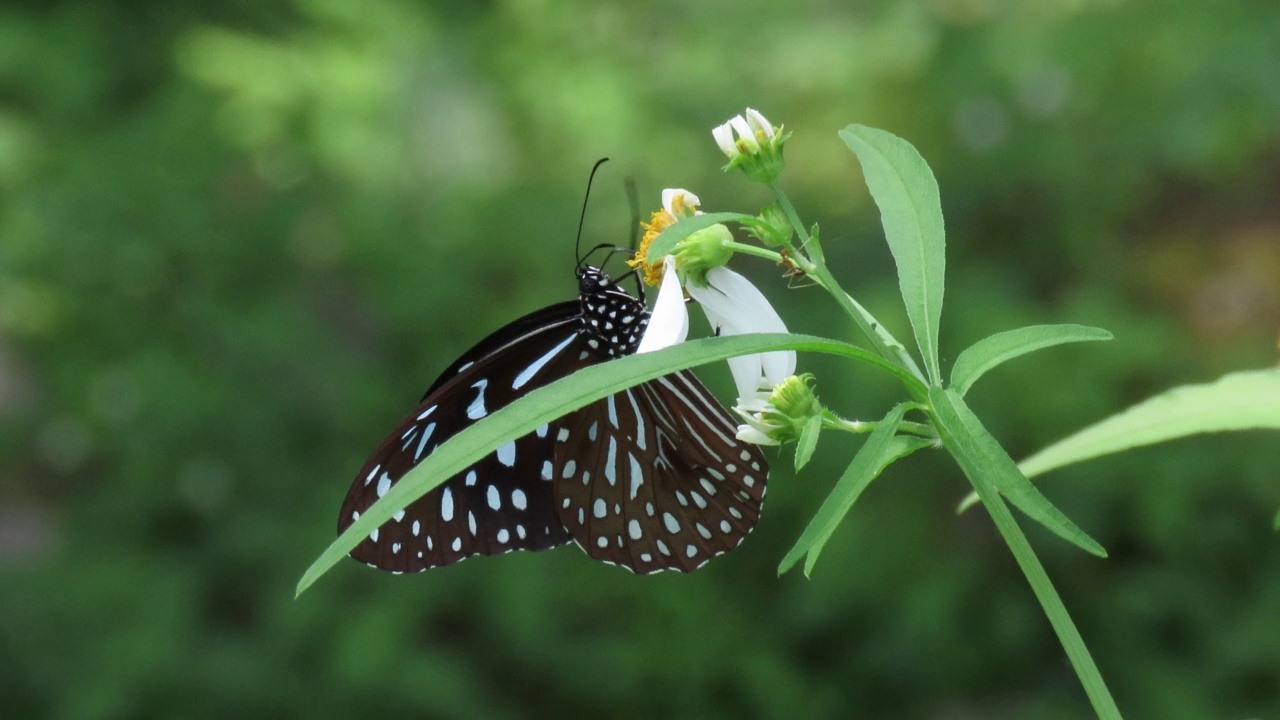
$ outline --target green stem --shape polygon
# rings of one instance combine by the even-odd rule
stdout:
[[[879,424],[879,421],[860,421],[843,419],[828,410],[824,414],[823,428],[839,430],[855,434],[863,434],[873,432]],[[930,439],[936,439],[938,435],[936,430],[929,424],[910,421],[900,421],[896,429]]]
[[[904,345],[898,341],[869,312],[842,289],[827,267],[819,239],[810,236],[801,222],[792,204],[776,183],[769,183],[769,187],[801,240],[801,244],[808,254],[796,252],[794,247],[788,246],[788,256],[798,268],[830,293],[851,318],[879,356],[902,367],[927,385],[927,380]]]
[[[850,317],[878,355],[919,378],[925,384],[929,383],[908,350],[871,314],[845,291],[828,269],[821,242],[816,237],[810,237],[790,200],[776,182],[770,182],[769,188],[794,229],[808,255],[789,246],[787,256],[797,267],[831,294]]]
[[[783,263],[783,257],[780,253],[757,246],[733,241],[724,242],[724,247],[731,249],[735,253],[739,253],[763,258],[771,260],[777,263]]]
[[[1103,680],[1099,671],[1055,588],[1016,521],[996,489],[984,476],[976,474],[970,476],[974,488],[1012,552],[1043,608],[1080,680],[1097,716],[1104,720],[1121,720],[1121,715]]]

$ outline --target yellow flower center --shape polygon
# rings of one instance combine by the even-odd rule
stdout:
[[[641,226],[645,231],[634,258],[628,261],[628,265],[633,268],[643,267],[643,281],[650,286],[656,286],[660,284],[663,274],[663,265],[660,258],[656,263],[647,263],[646,258],[649,247],[654,239],[666,228],[675,222],[676,218],[664,210],[653,212],[648,223],[641,222]]]

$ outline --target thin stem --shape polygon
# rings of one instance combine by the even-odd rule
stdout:
[[[794,206],[776,183],[769,183],[769,187],[774,194],[779,206],[788,218],[808,254],[797,252],[790,245],[788,256],[798,268],[829,292],[852,319],[878,355],[902,367],[927,385],[927,380],[904,345],[898,341],[876,320],[874,316],[842,289],[825,264],[825,257],[818,239],[810,236],[800,220]]]
[[[865,434],[874,431],[879,424],[879,421],[865,421],[849,420],[838,417],[828,411],[824,418],[823,428],[828,429],[840,430],[854,434]],[[910,421],[900,421],[897,426],[899,430],[930,439],[936,439],[938,435],[936,430],[929,424]]]
[[[1120,720],[1121,715],[1084,642],[1034,551],[996,489],[983,475],[970,475],[970,480],[1001,534],[1008,545],[1042,606],[1080,680],[1097,716],[1104,720]]]
[[[777,263],[783,263],[783,257],[780,253],[757,246],[733,241],[726,241],[723,246],[730,249],[734,252],[763,258],[771,260]]]

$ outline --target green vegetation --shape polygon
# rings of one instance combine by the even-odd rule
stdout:
[[[749,6],[513,4],[432,9],[398,2],[153,7],[85,3],[0,10],[0,660],[0,698],[15,717],[225,716],[803,716],[1059,718],[1087,716],[1099,689],[1076,680],[1084,641],[1119,708],[1130,718],[1272,717],[1280,713],[1280,562],[1275,531],[1280,447],[1273,430],[1181,438],[1224,385],[1272,391],[1280,315],[1280,84],[1280,13],[1271,2],[1061,3],[1012,8],[967,3]],[[956,385],[929,391],[930,419],[962,463],[891,437],[905,409],[892,375],[848,362],[839,343],[801,356],[825,403],[845,417],[882,421],[857,460],[843,436],[822,441],[800,475],[779,455],[761,524],[741,548],[689,576],[634,577],[569,550],[470,561],[415,577],[391,577],[345,561],[294,602],[297,576],[332,539],[338,505],[360,463],[445,365],[489,328],[574,293],[570,260],[584,176],[597,156],[613,156],[591,202],[586,239],[625,243],[632,230],[621,174],[634,175],[646,213],[667,185],[694,189],[709,212],[755,208],[770,199],[760,187],[721,175],[710,128],[749,104],[792,129],[785,185],[802,218],[822,220],[826,267],[900,339],[914,330],[927,377]],[[908,138],[933,167],[947,224],[946,311],[940,325],[940,257],[891,228],[887,253],[878,210],[836,132],[851,120]],[[858,340],[815,287],[791,288],[758,261],[742,264],[801,333]],[[1068,520],[1054,529],[1107,548],[1106,561],[1081,552],[1006,508],[998,495],[1049,498]],[[1133,405],[1096,436],[1068,439],[1036,472],[1097,456],[1028,484],[1010,462]],[[716,338],[638,359],[658,367],[764,340]],[[812,578],[776,572],[801,533],[823,557]],[[991,512],[952,513],[968,474]],[[1116,341],[1065,345],[989,368],[1028,349],[1101,337],[1105,327]],[[701,374],[729,400],[728,372],[711,364]],[[866,132],[840,134],[865,164]],[[1200,422],[1225,430],[1243,426],[1227,412]],[[1004,469],[988,479],[961,457]]]

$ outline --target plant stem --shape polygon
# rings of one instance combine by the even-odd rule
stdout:
[[[783,257],[780,253],[754,245],[732,241],[724,243],[724,247],[731,249],[734,253],[738,253],[755,256],[774,261],[776,263],[783,263]]]
[[[776,183],[769,183],[769,187],[801,240],[801,245],[809,254],[798,252],[794,247],[788,246],[788,256],[798,268],[829,292],[852,319],[870,343],[874,351],[883,358],[902,367],[927,385],[928,381],[904,346],[876,320],[874,316],[842,289],[827,267],[819,239],[810,236],[800,220],[792,204]]]
[[[1054,629],[1090,700],[1097,716],[1104,720],[1121,720],[1121,715],[1079,633],[1041,563],[995,487],[979,473],[969,475],[973,486],[1021,568]]]
[[[824,416],[824,428],[839,430],[855,434],[863,434],[873,432],[879,424],[879,421],[859,421],[840,418],[828,410]],[[896,429],[930,439],[936,439],[938,436],[935,428],[928,424],[909,421],[900,421]]]

